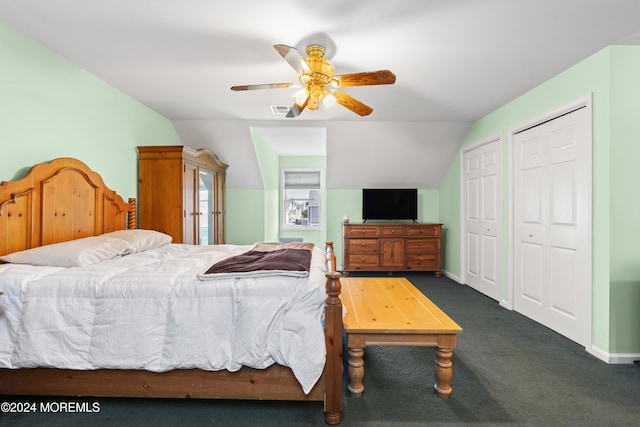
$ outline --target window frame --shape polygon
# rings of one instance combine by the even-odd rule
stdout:
[[[324,205],[324,171],[319,168],[281,168],[280,191],[280,229],[284,231],[318,231],[324,229]],[[297,172],[310,173],[318,173],[319,181],[318,214],[318,225],[291,225],[286,220],[287,206],[287,202],[285,198],[286,186],[286,173],[295,173]],[[316,188],[310,188],[307,190],[312,190]],[[300,199],[303,200],[312,200],[310,199]]]

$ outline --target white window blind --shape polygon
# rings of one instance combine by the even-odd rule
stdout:
[[[321,182],[320,171],[284,171],[284,189],[321,189]]]

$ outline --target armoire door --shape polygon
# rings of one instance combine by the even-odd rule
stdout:
[[[188,163],[183,163],[184,173],[184,213],[183,211],[184,219],[183,225],[184,229],[184,235],[182,243],[187,244],[198,244],[198,236],[197,232],[198,226],[198,201],[197,196],[199,184],[198,167]]]
[[[214,239],[214,244],[223,244],[226,242],[225,229],[225,190],[226,186],[225,179],[225,174],[216,173],[215,178],[215,186],[214,184],[215,192],[214,197],[215,201],[214,210],[214,222],[215,226]]]
[[[200,167],[199,174],[198,203],[199,210],[198,215],[198,244],[203,245],[210,245],[216,243],[214,237],[216,233],[216,225],[214,220],[215,202],[215,174]]]
[[[513,136],[514,168],[514,214],[513,259],[514,309],[580,344],[586,344],[589,327],[590,261],[590,179],[589,170],[591,147],[589,132],[589,109],[583,107],[518,133]]]

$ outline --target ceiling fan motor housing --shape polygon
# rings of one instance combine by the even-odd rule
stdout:
[[[334,77],[335,72],[335,68],[328,60],[324,58],[325,48],[319,45],[311,45],[306,47],[306,52],[308,56],[305,61],[309,66],[309,70],[299,77],[300,82],[305,88],[308,97],[307,108],[313,110],[318,109],[319,102],[328,94],[324,87],[328,85],[337,86],[338,83]]]

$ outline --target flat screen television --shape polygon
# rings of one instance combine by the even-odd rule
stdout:
[[[417,221],[417,189],[372,189],[368,188],[362,190],[362,217],[363,221],[372,220],[410,220]]]

